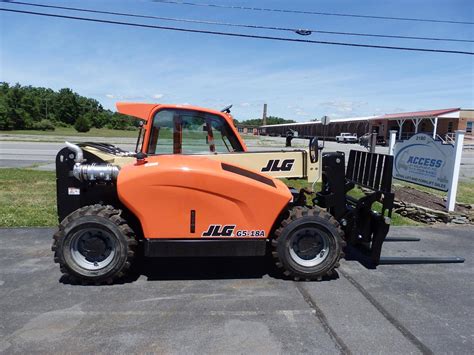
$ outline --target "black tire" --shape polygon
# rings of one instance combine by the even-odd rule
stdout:
[[[52,249],[54,253],[54,261],[60,265],[61,272],[67,275],[72,283],[93,284],[110,284],[124,276],[129,270],[136,251],[137,242],[133,231],[121,216],[121,211],[110,206],[96,205],[91,205],[79,209],[71,213],[60,223],[58,231],[54,234]]]
[[[277,267],[281,269],[286,277],[290,277],[296,280],[302,279],[307,280],[321,280],[323,277],[332,275],[334,271],[339,265],[339,259],[344,256],[342,249],[347,245],[343,239],[344,234],[335,218],[327,212],[317,207],[311,208],[298,206],[293,208],[289,211],[288,216],[281,222],[280,227],[275,230],[274,237],[271,242],[272,248],[272,255]],[[303,253],[309,250],[315,254],[313,259],[303,259],[308,255],[302,256],[297,253]],[[300,247],[300,243],[306,243],[305,250],[298,250]]]

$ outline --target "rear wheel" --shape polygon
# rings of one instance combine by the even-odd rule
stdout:
[[[66,274],[74,281],[82,283],[90,283],[95,284],[110,283],[124,276],[129,269],[135,253],[137,242],[133,231],[121,216],[121,211],[110,206],[94,205],[84,207],[75,211],[66,217],[61,223],[53,241],[54,261],[60,264],[61,271]]]
[[[319,208],[295,207],[289,211],[289,216],[281,222],[280,227],[275,231],[275,235],[272,241],[272,254],[278,267],[282,269],[284,275],[295,279],[320,280],[325,276],[331,275],[333,271],[339,264],[339,260],[343,255],[342,248],[346,245],[342,238],[343,233],[337,221],[328,213]]]

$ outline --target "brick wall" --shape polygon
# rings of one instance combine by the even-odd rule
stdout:
[[[456,129],[460,130],[464,130],[466,131],[468,123],[469,122],[473,122],[470,124],[474,126],[474,110],[461,110],[460,113],[460,119],[458,120],[457,127]],[[471,132],[466,132],[467,135],[474,135],[472,129]]]

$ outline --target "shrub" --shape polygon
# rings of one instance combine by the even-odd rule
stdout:
[[[31,128],[35,130],[40,130],[47,131],[47,130],[51,131],[55,130],[54,124],[51,121],[47,119],[42,119],[41,121],[33,123]]]
[[[0,112],[0,130],[12,130],[14,127],[14,122],[6,115],[8,114],[1,114]]]
[[[90,129],[91,128],[91,124],[89,120],[85,117],[84,116],[80,116],[76,121],[74,125],[75,129],[79,132],[88,132]]]
[[[55,121],[55,126],[58,127],[71,127],[71,125],[69,125],[63,122],[59,121]]]

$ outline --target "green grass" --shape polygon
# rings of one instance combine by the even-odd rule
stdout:
[[[82,133],[78,132],[72,127],[56,127],[55,131],[23,130],[0,131],[1,134],[13,136],[30,135],[37,136],[34,141],[47,142],[61,140],[62,137],[70,136],[75,137],[94,137],[117,138],[138,138],[138,130],[129,131],[127,130],[116,130],[104,128],[99,129],[93,128],[88,132]],[[200,140],[205,144],[205,135],[201,132],[186,132],[186,138]],[[168,146],[170,144],[169,140],[173,138],[173,133],[169,130],[162,130],[160,133],[160,139],[165,141]],[[245,141],[254,141],[260,138],[257,136],[246,134],[240,134]],[[214,138],[217,145],[222,143],[219,133],[215,132]],[[15,137],[14,140],[26,140],[26,138]]]
[[[0,171],[0,227],[11,227],[52,226],[57,225],[56,206],[56,193],[55,172],[40,171],[25,169],[2,169]]]
[[[44,137],[51,136],[56,137],[67,136],[90,137],[117,137],[136,138],[138,135],[138,130],[129,131],[127,130],[116,130],[104,128],[99,129],[95,128],[91,128],[90,131],[83,133],[78,132],[72,127],[58,127],[53,131],[26,130],[0,131],[2,134],[13,135],[32,135]]]
[[[474,204],[474,182],[470,182],[460,181],[458,184],[457,196],[456,197],[456,202]],[[447,197],[447,193],[442,191],[436,190],[426,187],[406,182],[399,180],[394,180],[393,184],[396,185],[409,187],[435,195],[441,197]]]
[[[391,224],[394,226],[416,226],[421,224],[410,219],[402,216],[396,213],[392,213],[392,220]],[[293,187],[298,189],[310,187],[311,189],[311,184],[308,184],[306,180],[281,179],[288,186]],[[349,195],[355,198],[359,198],[365,196],[364,192],[357,187],[348,192]],[[380,212],[382,205],[377,202],[373,205],[373,209]],[[321,183],[317,182],[314,187],[315,192],[321,190]],[[309,205],[313,205],[311,196],[307,196],[307,202]]]

